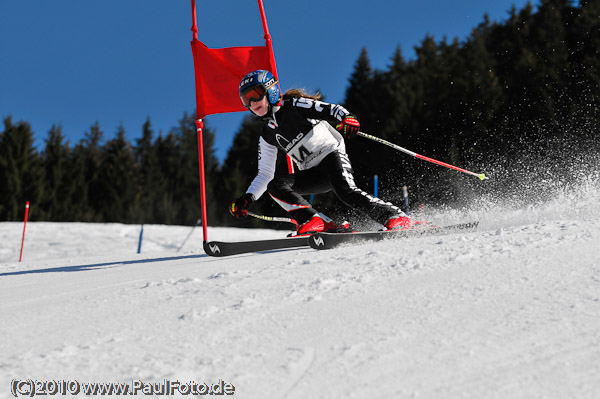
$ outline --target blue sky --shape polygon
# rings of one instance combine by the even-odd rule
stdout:
[[[1,1],[0,6],[0,117],[12,116],[13,122],[24,120],[31,123],[40,151],[53,124],[60,124],[71,145],[79,142],[97,120],[107,139],[113,138],[122,123],[131,142],[140,137],[142,124],[150,117],[154,131],[166,133],[175,126],[185,111],[192,113],[195,109],[193,63],[190,45],[192,20],[190,0],[147,0],[143,2],[123,0],[84,1],[78,0],[32,0],[28,1]],[[451,0],[389,1],[326,0],[285,1],[263,0],[271,33],[282,88],[303,87],[313,91],[320,89],[329,102],[341,102],[353,67],[362,48],[366,46],[373,68],[386,69],[398,45],[408,60],[414,56],[414,48],[428,33],[439,41],[444,37],[465,39],[487,12],[493,22],[505,20],[512,5],[520,9],[526,4],[526,0]],[[199,39],[211,48],[265,44],[257,2],[252,0],[197,1]],[[215,131],[217,156],[223,160],[245,113],[208,116],[205,122]]]

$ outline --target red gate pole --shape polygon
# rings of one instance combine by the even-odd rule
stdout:
[[[20,254],[19,262],[22,262],[22,259],[24,244],[26,230],[26,226],[28,217],[29,207],[29,201],[26,202],[24,224],[22,239]]]
[[[203,137],[202,131],[203,129],[203,119],[196,119],[198,147],[199,167],[200,184],[201,204],[201,213],[203,233],[203,239],[205,244],[208,241],[207,236],[207,224],[208,226],[207,217],[206,194],[205,172],[204,165],[204,160]]]
[[[205,244],[208,240],[207,233],[207,224],[208,226],[207,218],[206,191],[204,160],[203,135],[202,133],[203,127],[203,119],[205,115],[196,115],[195,123],[197,128],[197,133],[199,168],[200,185],[201,205],[201,216],[203,232],[203,240]],[[191,0],[193,24],[191,30],[193,33],[193,40],[198,40],[198,34],[196,6],[195,0]]]
[[[193,24],[191,30],[193,33],[193,39],[198,39],[197,17],[197,16],[195,0],[191,0]]]

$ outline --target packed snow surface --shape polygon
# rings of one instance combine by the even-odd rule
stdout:
[[[207,257],[202,250],[202,228],[145,225],[141,254],[137,254],[140,226],[116,224],[28,223],[22,264],[18,262],[23,223],[0,223],[0,397],[10,397],[17,380],[142,383],[193,382],[213,387],[225,383],[235,398],[600,398],[600,191],[597,179],[591,179],[548,200],[521,203],[482,201],[467,209],[425,211],[426,218],[439,224],[480,219],[478,230],[365,244],[323,251],[308,248],[222,258]],[[283,236],[282,231],[209,228],[210,240],[250,240]]]

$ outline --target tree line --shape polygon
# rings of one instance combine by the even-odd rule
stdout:
[[[0,136],[0,214],[1,220],[18,220],[22,218],[25,201],[31,201],[31,220],[46,221],[112,222],[137,223],[194,224],[200,215],[196,129],[193,116],[186,113],[175,128],[165,135],[155,137],[149,118],[142,128],[142,135],[133,145],[126,140],[124,127],[119,127],[114,138],[106,141],[98,123],[94,124],[79,143],[73,146],[66,142],[60,126],[53,126],[46,139],[44,148],[39,152],[35,149],[33,132],[27,122],[14,123],[10,117],[4,119],[4,129]],[[206,130],[204,137],[207,146],[206,165],[209,174],[219,166],[212,150],[214,138],[210,130]],[[209,187],[209,199],[213,190]]]
[[[427,35],[417,47],[415,59],[405,60],[401,48],[396,48],[387,67],[381,70],[371,68],[367,48],[361,51],[351,74],[343,103],[361,122],[362,130],[428,156],[475,171],[484,171],[496,176],[483,186],[469,177],[420,161],[359,137],[346,142],[358,185],[368,191],[373,190],[373,175],[379,175],[379,196],[401,204],[402,185],[408,185],[413,202],[442,203],[460,203],[471,190],[502,190],[511,180],[525,178],[533,173],[544,174],[564,171],[578,154],[599,152],[598,128],[600,120],[600,1],[581,0],[577,6],[568,0],[542,0],[536,7],[530,4],[519,10],[513,7],[505,21],[492,22],[486,16],[465,40],[443,38],[440,42]],[[185,113],[175,128],[156,137],[149,118],[142,128],[142,136],[133,143],[126,141],[124,128],[120,127],[113,139],[106,140],[98,123],[91,126],[84,139],[72,146],[65,140],[60,126],[51,127],[42,150],[35,150],[32,130],[27,122],[5,118],[0,140],[0,220],[22,220],[25,200],[31,202],[31,220],[141,223],[194,224],[200,217],[196,128],[193,115]],[[264,222],[249,220],[240,223],[227,214],[227,204],[242,193],[256,174],[257,160],[256,148],[262,123],[249,115],[244,119],[222,164],[216,159],[213,148],[214,136],[209,123],[204,130],[209,225],[264,226]],[[320,208],[334,214],[352,213],[330,195],[318,195],[314,200]],[[256,212],[279,216],[284,212],[265,196],[256,204]],[[286,168],[284,158],[280,156],[280,168]]]

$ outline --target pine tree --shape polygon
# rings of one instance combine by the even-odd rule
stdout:
[[[172,224],[178,223],[177,217],[179,210],[178,203],[175,198],[178,182],[177,180],[179,156],[178,152],[177,139],[174,133],[171,130],[166,136],[160,135],[155,143],[158,161],[161,172],[166,179],[166,187],[161,191],[156,193],[155,216],[157,223]]]
[[[90,127],[90,131],[85,133],[85,137],[75,149],[73,159],[74,165],[78,165],[84,172],[83,180],[85,181],[85,186],[79,186],[77,191],[80,191],[81,205],[78,211],[81,215],[81,221],[88,222],[104,222],[105,220],[101,210],[104,205],[104,200],[103,183],[100,176],[102,157],[102,149],[104,133],[100,128],[99,123],[97,122]],[[82,181],[80,175],[77,180]],[[81,168],[83,162],[85,167]]]
[[[345,95],[344,104],[351,113],[357,116],[361,124],[361,130],[368,133],[377,134],[385,126],[380,123],[383,119],[378,117],[384,103],[375,95],[378,87],[381,88],[382,78],[380,73],[372,70],[366,48],[362,48],[354,67]],[[377,167],[382,165],[377,160],[380,156],[379,152],[380,148],[376,143],[365,141],[354,140],[347,142],[347,150],[354,167],[356,183],[363,188],[371,184],[372,177],[377,171]]]
[[[363,48],[355,64],[353,72],[349,80],[348,87],[346,91],[344,104],[353,114],[360,116],[361,120],[365,121],[364,124],[368,125],[370,116],[373,112],[372,101],[373,97],[371,87],[373,76],[373,71],[371,68],[369,59],[366,48]]]
[[[56,221],[68,220],[70,218],[72,194],[75,188],[70,179],[70,175],[71,171],[69,163],[71,154],[70,153],[69,143],[63,143],[64,139],[61,126],[53,126],[49,132],[42,158],[45,171],[45,192],[42,205],[45,211],[45,220]]]
[[[150,118],[148,118],[142,128],[142,137],[136,140],[137,144],[134,150],[139,173],[138,177],[139,183],[139,192],[136,193],[137,196],[136,207],[133,212],[136,216],[136,221],[140,223],[163,223],[165,222],[161,217],[158,210],[158,205],[161,198],[163,198],[167,189],[167,179],[161,169],[158,154],[158,147],[153,141],[153,134]]]
[[[380,100],[383,110],[381,117],[383,121],[382,137],[393,141],[405,128],[410,119],[411,113],[411,109],[414,105],[415,99],[406,78],[408,71],[408,65],[403,56],[401,48],[398,46],[392,58],[392,62],[388,70],[384,75],[381,93],[385,95],[384,99]]]
[[[69,214],[63,221],[87,221],[98,220],[93,216],[97,213],[92,209],[89,197],[89,187],[90,183],[87,179],[88,173],[87,169],[88,165],[88,160],[87,156],[88,152],[83,140],[72,149],[69,159],[67,177],[71,187],[71,198],[67,201],[70,205]]]
[[[110,222],[133,223],[138,215],[131,213],[132,209],[138,209],[137,203],[139,190],[138,173],[132,148],[125,138],[125,131],[123,126],[118,126],[116,138],[108,142],[102,147],[100,170],[98,178],[100,191],[98,201],[100,211],[105,221]]]

